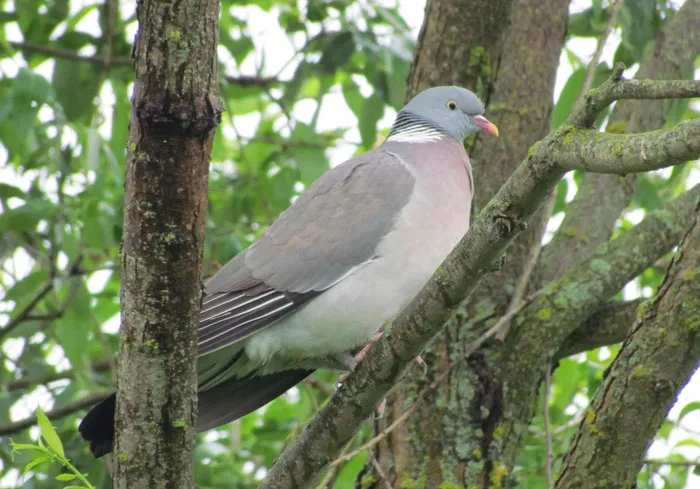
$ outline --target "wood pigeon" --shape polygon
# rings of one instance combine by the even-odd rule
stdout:
[[[410,101],[398,114],[392,129],[383,144],[328,171],[312,184],[255,243],[228,262],[206,284],[199,321],[198,400],[199,412],[196,429],[205,431],[240,418],[279,396],[317,369],[353,370],[357,352],[417,294],[468,229],[473,188],[471,166],[462,141],[469,135],[479,131],[498,136],[498,128],[482,116],[485,107],[475,94],[457,86],[428,88]],[[78,428],[97,458],[110,452],[113,444],[115,400],[114,394],[89,412]]]

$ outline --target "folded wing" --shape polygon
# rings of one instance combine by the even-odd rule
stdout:
[[[414,177],[400,159],[379,149],[349,160],[319,178],[266,232],[259,240],[224,266],[207,284],[201,310],[199,333],[199,355],[205,355],[235,343],[274,323],[323,291],[351,274],[374,258],[379,243],[392,230],[397,217],[410,198],[414,185]]]

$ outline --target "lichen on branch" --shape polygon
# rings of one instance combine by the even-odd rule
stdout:
[[[551,148],[561,156],[567,153],[563,141],[569,133],[560,129],[535,145],[526,159],[475,219],[469,231],[418,295],[393,321],[391,332],[378,341],[333,397],[306,428],[279,458],[260,487],[264,489],[310,488],[320,473],[337,455],[342,448],[352,437],[428,342],[432,340],[462,300],[470,294],[488,271],[490,265],[525,227],[530,217],[551,194],[552,189],[567,170],[558,164],[556,156],[546,151]],[[601,110],[601,99],[612,103],[616,96],[625,97],[629,92],[614,87],[620,83],[621,69],[618,65],[613,76],[599,88],[599,92],[574,109],[568,124],[577,126]],[[682,157],[689,159],[700,157],[700,148],[692,146]],[[660,90],[638,90],[637,95],[659,96]],[[666,91],[668,96],[678,96],[678,89]],[[677,157],[672,157],[666,164],[678,163]],[[664,82],[663,87],[677,86]]]
[[[658,293],[640,308],[639,319],[607,373],[591,404],[574,440],[555,489],[571,489],[584,487],[613,488],[634,486],[649,443],[665,419],[679,392],[687,382],[700,360],[700,224],[700,203],[696,202],[691,225]]]

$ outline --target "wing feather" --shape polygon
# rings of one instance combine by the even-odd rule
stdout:
[[[226,264],[207,284],[200,317],[199,336],[199,355],[205,355],[244,339],[292,312],[309,300],[371,261],[381,240],[392,230],[397,217],[410,198],[415,179],[400,158],[378,149],[352,159],[325,174],[309,187],[253,245]]]

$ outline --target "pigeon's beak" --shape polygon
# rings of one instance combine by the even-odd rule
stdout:
[[[484,132],[491,135],[495,136],[499,136],[499,131],[496,125],[491,122],[481,115],[477,115],[472,117],[475,121],[477,126]]]

